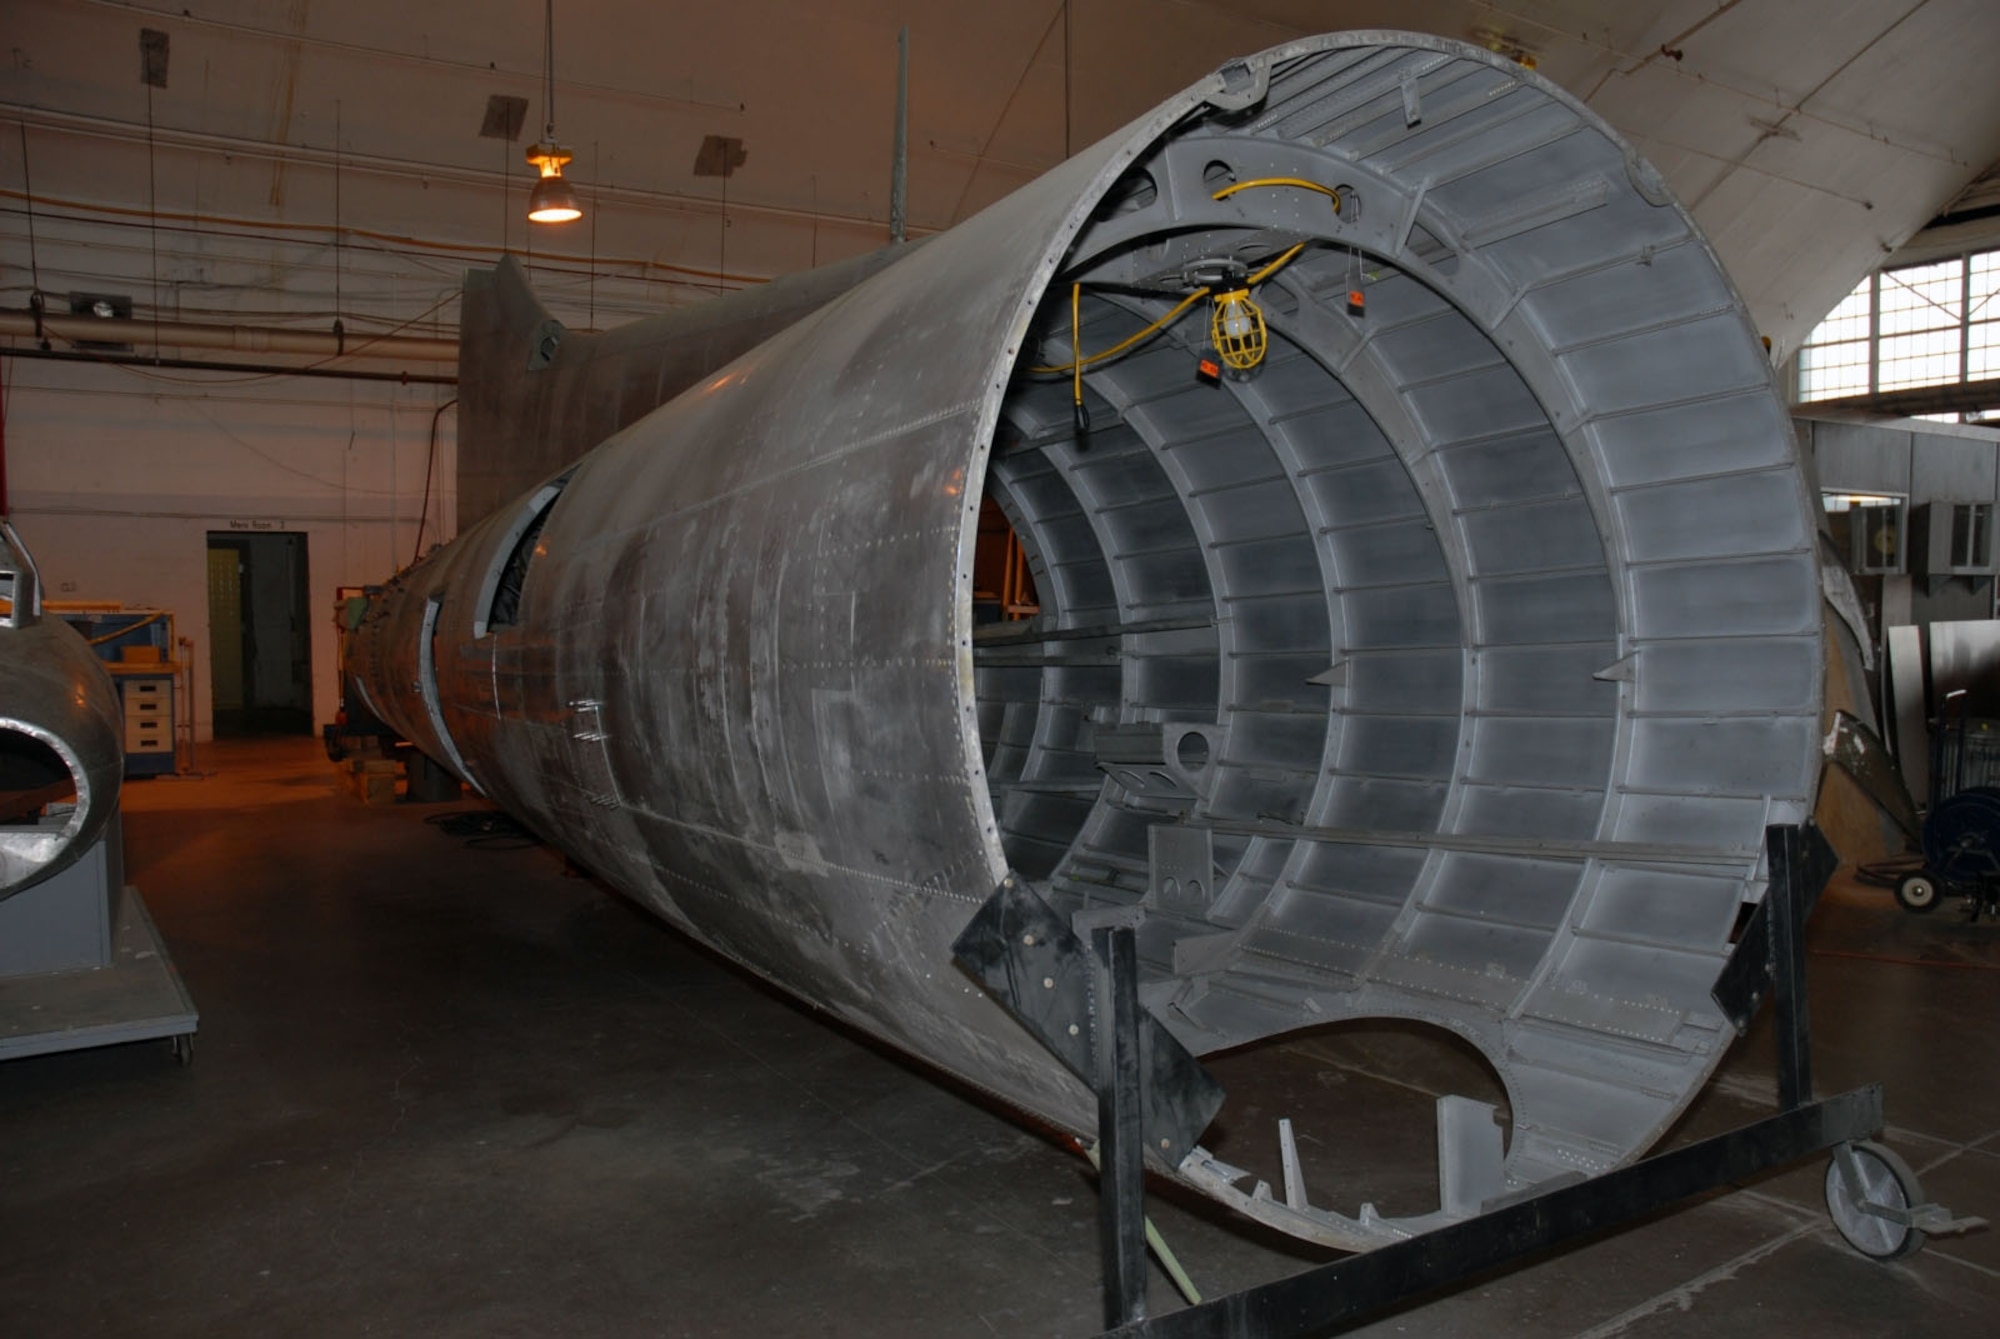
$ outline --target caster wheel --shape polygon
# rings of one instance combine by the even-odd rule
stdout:
[[[1907,1256],[1923,1246],[1926,1234],[1906,1221],[1909,1210],[1925,1202],[1916,1175],[1896,1153],[1872,1141],[1860,1141],[1836,1152],[1825,1176],[1825,1200],[1834,1225],[1846,1241],[1865,1256],[1884,1261]],[[1904,1222],[1869,1210],[1878,1208],[1904,1216]],[[1848,1171],[1842,1167],[1843,1158],[1851,1159],[1853,1185]]]
[[[1906,875],[1897,883],[1894,895],[1896,900],[1905,910],[1919,914],[1927,913],[1935,909],[1941,900],[1941,893],[1936,881],[1928,872],[1919,870]]]

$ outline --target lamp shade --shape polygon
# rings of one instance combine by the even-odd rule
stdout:
[[[537,181],[530,194],[528,217],[530,221],[541,223],[564,223],[580,218],[582,214],[575,192],[569,183],[560,175],[549,175]]]

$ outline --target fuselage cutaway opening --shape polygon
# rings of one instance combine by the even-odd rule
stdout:
[[[1368,56],[1324,52],[1273,65],[1268,103],[1253,113],[1194,112],[1104,181],[1042,292],[999,406],[984,489],[1018,535],[1040,608],[1024,627],[982,631],[973,648],[976,706],[999,852],[1057,912],[1138,907],[1142,1001],[1195,1054],[1207,1056],[1349,1020],[1416,1018],[1442,1021],[1504,1073],[1519,1121],[1504,1158],[1510,1185],[1605,1165],[1658,1137],[1727,1042],[1710,993],[1736,907],[1753,894],[1764,825],[1811,798],[1817,701],[1817,582],[1780,406],[1726,279],[1672,200],[1579,110],[1474,57],[1457,64],[1413,49],[1380,62],[1451,87],[1451,115],[1416,117]],[[1224,1201],[1259,1207],[1215,1172],[1182,1167]],[[1457,1134],[1485,1116],[1453,1105]]]
[[[1546,948],[1582,864],[1548,861],[1525,880],[1523,915],[1481,924],[1439,882],[1521,884],[1517,871],[1480,868],[1477,851],[1441,857],[1428,840],[1480,793],[1465,784],[1473,718],[1547,715],[1520,683],[1535,671],[1496,648],[1503,682],[1482,705],[1469,678],[1482,631],[1472,612],[1514,596],[1467,571],[1466,546],[1521,541],[1536,523],[1580,524],[1603,570],[1598,534],[1548,419],[1488,338],[1420,276],[1342,246],[1211,232],[1140,238],[1077,265],[1081,277],[1051,289],[1006,400],[985,486],[1017,538],[1040,604],[1033,618],[979,629],[974,658],[988,787],[1007,859],[1062,911],[1113,902],[1143,906],[1148,998],[1199,1051],[1310,1025],[1302,1002],[1356,988],[1377,956],[1418,938],[1425,957],[1477,975],[1524,976]],[[1263,309],[1267,343],[1253,367],[1213,377],[1212,294],[1184,306],[1189,282],[1145,288],[1237,263],[1253,277],[1289,253],[1284,266],[1247,290]],[[1487,768],[1519,810],[1508,826],[1524,833],[1561,825],[1557,805],[1601,802],[1610,736],[1601,724],[1560,794],[1522,795],[1499,758]],[[1590,600],[1547,621],[1570,661],[1615,659],[1605,606]],[[1563,707],[1585,733],[1611,716],[1616,696],[1581,669]],[[1513,563],[1590,582],[1589,562],[1567,552]],[[1548,515],[1494,524],[1514,499],[1548,501]],[[1445,421],[1429,404],[1448,395],[1485,403]]]
[[[574,467],[533,492],[497,546],[496,560],[485,576],[476,609],[473,631],[475,637],[483,637],[501,628],[514,626],[518,619],[527,574],[539,551],[540,536],[554,504],[575,472]]]

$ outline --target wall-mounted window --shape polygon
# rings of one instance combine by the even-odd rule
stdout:
[[[1899,573],[1905,570],[1907,501],[1903,498],[1889,495],[1845,493],[1824,493],[1823,500],[1836,539],[1847,556],[1850,571],[1857,575]]]
[[[1915,573],[1935,582],[1949,577],[1990,578],[1995,570],[1992,528],[1994,505],[1988,502],[1955,502],[1941,501],[1914,507],[1909,516],[1909,543]]]
[[[1808,337],[1797,358],[1797,397],[1802,404],[1925,387],[1946,387],[2000,379],[2000,251],[1988,251],[1927,263],[1881,270],[1863,280]],[[1928,416],[1958,420],[1960,412]]]
[[[1953,567],[1990,570],[1992,566],[1991,526],[1993,506],[1987,503],[1966,503],[1952,505],[1949,557]]]

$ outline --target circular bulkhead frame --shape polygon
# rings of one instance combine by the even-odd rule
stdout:
[[[1363,32],[1304,41],[1231,66],[1132,132],[1073,214],[1002,395],[984,483],[1024,546],[1043,610],[1033,621],[981,626],[970,639],[978,747],[1001,858],[1059,910],[1139,905],[1146,1003],[1197,1054],[1344,1018],[1403,1017],[1447,1027],[1478,1046],[1506,1084],[1515,1119],[1506,1172],[1512,1185],[1609,1168],[1649,1146],[1711,1073],[1733,1033],[1710,997],[1742,905],[1761,896],[1764,826],[1807,817],[1817,783],[1822,661],[1819,582],[1810,501],[1766,355],[1713,251],[1652,168],[1574,98],[1500,57],[1437,38]],[[1269,333],[1254,369],[1214,368],[1216,295],[1246,285]],[[969,508],[959,576],[964,621],[972,546]]]

